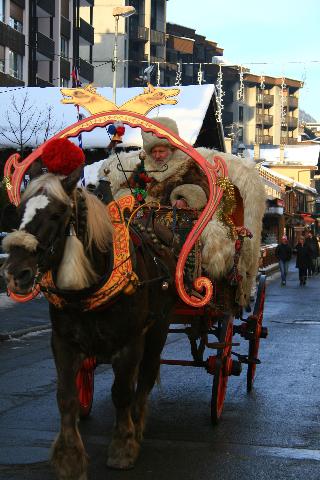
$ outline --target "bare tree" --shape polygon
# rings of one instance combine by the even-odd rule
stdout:
[[[28,146],[36,147],[45,141],[63,128],[63,121],[58,122],[54,115],[54,107],[50,105],[46,105],[44,109],[32,103],[27,92],[23,96],[18,98],[12,95],[12,108],[8,108],[5,113],[6,126],[0,126],[0,137],[4,138],[11,143],[16,146],[19,153],[23,156],[24,149]]]

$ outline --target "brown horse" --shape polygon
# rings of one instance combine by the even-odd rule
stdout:
[[[6,237],[4,245],[9,254],[4,270],[8,288],[18,294],[28,294],[46,271],[51,271],[56,285],[55,293],[65,301],[62,309],[50,303],[50,314],[52,325],[52,347],[57,373],[57,400],[61,417],[60,432],[53,445],[52,458],[59,480],[83,480],[87,478],[87,456],[78,429],[79,405],[76,377],[84,359],[95,355],[101,363],[111,362],[115,376],[112,391],[112,398],[116,411],[115,427],[108,455],[108,467],[127,469],[132,467],[138,455],[144,429],[147,398],[155,382],[159,369],[160,357],[167,335],[169,314],[175,302],[175,293],[171,281],[175,268],[175,260],[169,249],[161,244],[161,254],[157,255],[154,236],[147,246],[143,240],[131,244],[130,254],[134,270],[139,280],[137,290],[131,296],[121,293],[104,307],[97,310],[84,311],[81,307],[83,298],[89,296],[103,278],[107,278],[113,267],[113,227],[106,213],[106,206],[92,194],[76,187],[80,174],[79,168],[64,179],[49,173],[32,180],[24,194],[19,208],[20,218],[20,228]],[[144,228],[139,230],[143,237]]]

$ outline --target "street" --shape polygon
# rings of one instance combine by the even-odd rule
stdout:
[[[300,479],[319,480],[320,454],[320,382],[319,363],[320,325],[319,299],[320,275],[311,278],[305,287],[299,287],[297,270],[291,265],[286,287],[280,287],[279,274],[268,280],[264,325],[269,328],[269,338],[261,341],[260,354],[261,364],[257,368],[256,380],[251,394],[246,394],[246,365],[240,377],[230,377],[224,409],[220,424],[213,428],[210,422],[210,405],[212,378],[205,370],[188,367],[161,366],[161,383],[155,387],[150,397],[149,420],[139,459],[134,470],[119,472],[106,468],[106,453],[113,425],[113,408],[110,396],[113,375],[109,365],[101,365],[96,370],[94,403],[90,418],[81,421],[80,428],[90,459],[89,480],[141,480],[149,478],[153,480],[261,480],[265,479],[278,480]],[[48,462],[50,446],[58,431],[59,419],[55,398],[55,371],[50,348],[50,330],[44,329],[0,343],[0,480],[54,480],[54,473]],[[163,357],[190,359],[188,340],[175,334],[168,339]],[[30,304],[24,309],[33,309],[39,323],[38,311],[42,312],[44,327],[48,321],[43,301],[35,300],[34,307]],[[0,318],[4,318],[6,311],[16,308],[23,317],[23,308],[12,306],[2,301],[3,296],[0,300]],[[246,352],[246,341],[235,335],[235,341],[241,341],[241,347],[233,347],[237,351]]]

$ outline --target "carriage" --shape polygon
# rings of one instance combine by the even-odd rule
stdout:
[[[243,364],[247,366],[247,392],[252,390],[257,365],[261,362],[258,358],[260,339],[267,337],[267,329],[262,325],[266,282],[265,275],[259,277],[252,308],[245,319],[245,308],[236,302],[236,290],[242,278],[237,269],[243,241],[251,234],[243,225],[243,203],[238,206],[238,221],[234,218],[235,255],[231,275],[213,281],[203,272],[199,274],[199,265],[195,266],[197,259],[197,242],[204,229],[218,208],[227,186],[224,180],[229,176],[223,157],[215,154],[212,164],[205,160],[197,151],[169,129],[133,109],[131,104],[131,110],[119,110],[103,111],[72,125],[58,134],[57,138],[77,137],[81,132],[89,132],[98,127],[106,127],[117,122],[152,133],[161,138],[166,138],[172,146],[188,154],[203,170],[208,178],[209,190],[209,201],[201,213],[189,208],[176,211],[172,207],[146,204],[128,196],[115,200],[110,196],[105,200],[106,208],[113,225],[113,267],[95,289],[82,288],[76,298],[72,293],[57,289],[51,272],[42,272],[41,279],[34,272],[32,290],[22,294],[18,289],[9,293],[17,301],[30,301],[41,289],[55,310],[66,309],[79,300],[84,312],[112,308],[120,295],[134,296],[141,286],[148,288],[156,284],[164,296],[167,291],[173,292],[173,302],[167,322],[167,333],[184,334],[189,338],[192,360],[161,359],[161,364],[203,368],[213,377],[211,404],[211,422],[217,425],[222,413],[229,376],[241,374]],[[94,393],[94,373],[97,365],[107,360],[89,349],[77,364],[76,383],[78,404],[77,411],[83,418],[90,414]],[[17,153],[8,159],[5,170],[10,200],[18,206],[20,200],[20,186],[24,175],[30,166],[43,154],[44,144],[21,162]],[[144,249],[154,268],[155,275],[149,279],[138,278],[130,250],[131,246],[136,249]],[[173,223],[176,232],[183,237],[178,254],[173,256],[171,251],[172,239],[168,240],[161,232],[165,230],[172,232]],[[248,353],[243,355],[233,350],[240,343],[232,341],[235,334],[248,341]],[[164,313],[156,311],[151,322],[144,329],[141,334],[148,332],[157,317],[165,317]],[[122,466],[110,464],[119,468],[127,468]],[[191,267],[191,275],[186,273]],[[176,263],[171,260],[177,257]]]

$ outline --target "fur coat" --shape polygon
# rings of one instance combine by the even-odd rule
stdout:
[[[238,269],[243,279],[238,289],[236,301],[243,306],[249,303],[251,289],[256,276],[260,254],[260,245],[262,222],[265,209],[265,190],[260,176],[252,160],[201,147],[196,150],[211,163],[215,155],[222,156],[227,166],[229,179],[237,188],[243,201],[243,224],[253,233],[253,238],[244,240],[239,262]],[[146,200],[155,199],[167,204],[179,198],[184,198],[191,208],[201,209],[205,206],[208,194],[207,180],[200,168],[188,155],[176,149],[167,161],[168,169],[160,172],[151,172],[153,179],[149,186]],[[218,217],[216,212],[201,235],[202,251],[202,264],[212,279],[218,279],[227,275],[233,266],[235,251],[235,242],[229,236],[229,229]],[[125,187],[123,174],[116,168],[118,157],[111,156],[102,167],[110,170],[109,178],[115,198],[131,192]],[[120,153],[119,158],[125,170],[133,170],[139,162],[138,151],[127,153]],[[145,163],[146,171],[161,169],[155,165],[151,156],[147,156]]]

